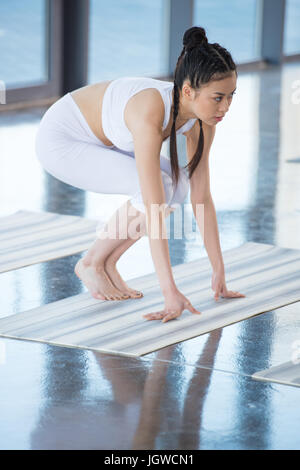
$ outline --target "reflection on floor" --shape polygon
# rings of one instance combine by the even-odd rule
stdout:
[[[298,302],[136,359],[124,358],[75,349],[1,338],[0,343],[0,410],[3,424],[0,430],[0,448],[5,449],[184,449],[299,449],[299,389],[288,385],[254,381],[251,376],[254,372],[272,367],[290,360],[300,339],[300,306]],[[294,85],[299,76],[300,64],[288,64],[281,68],[239,74],[236,94],[226,119],[217,125],[217,131],[210,158],[212,196],[216,206],[222,250],[230,249],[247,241],[267,243],[300,250],[300,137],[299,133],[300,115]],[[128,197],[87,193],[62,183],[45,173],[35,159],[34,148],[35,131],[46,108],[0,113],[0,216],[22,209],[41,210],[106,220]],[[80,254],[0,274],[0,316],[3,317],[86,291],[72,271]],[[175,236],[176,214],[170,217],[169,242],[172,266],[207,255],[201,237],[195,226],[183,239]],[[154,271],[148,240],[146,236],[130,248],[117,263],[120,273],[127,280]],[[178,137],[178,149],[181,164],[185,164],[185,144],[183,135]],[[183,208],[185,217],[193,219],[188,197]],[[163,149],[168,154],[167,143]]]

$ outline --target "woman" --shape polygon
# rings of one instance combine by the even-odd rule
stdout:
[[[105,300],[119,300],[138,297],[143,294],[129,288],[116,269],[116,264],[121,255],[138,239],[147,232],[154,265],[165,300],[165,310],[144,315],[148,319],[160,319],[164,322],[179,316],[185,308],[194,313],[200,313],[178,289],[172,274],[165,228],[165,217],[185,200],[190,185],[193,209],[199,204],[204,204],[205,232],[204,243],[213,269],[212,284],[216,301],[220,294],[224,297],[245,297],[239,293],[226,290],[225,271],[220,247],[216,215],[210,192],[208,156],[215,133],[216,125],[228,111],[236,85],[237,76],[236,67],[229,52],[218,44],[209,44],[204,29],[200,27],[192,27],[185,32],[183,39],[183,50],[177,62],[174,77],[174,83],[141,77],[125,77],[84,87],[67,94],[51,106],[42,118],[36,140],[36,153],[45,170],[61,181],[82,189],[102,193],[128,194],[133,196],[113,216],[106,227],[118,220],[118,234],[125,231],[126,237],[104,237],[101,233],[86,254],[75,266],[75,272],[95,298]],[[184,168],[179,168],[176,145],[176,136],[179,132],[185,135],[187,144],[188,165]],[[162,144],[170,135],[170,161],[160,154]],[[138,237],[129,235],[132,224],[138,229]],[[152,235],[154,227],[159,230],[159,237]],[[152,207],[159,207],[158,215],[151,211]]]

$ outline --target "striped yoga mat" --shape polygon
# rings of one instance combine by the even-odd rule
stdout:
[[[298,358],[298,362],[289,361],[285,363],[261,371],[255,372],[252,376],[253,379],[278,383],[300,387],[300,363]]]
[[[300,250],[281,248],[276,246],[249,242],[223,253],[227,285],[228,289],[238,291],[247,296],[240,298],[214,300],[214,293],[211,289],[211,269],[208,258],[203,258],[173,267],[174,278],[178,287],[202,314],[198,315],[185,310],[178,319],[163,323],[159,321],[147,321],[141,315],[162,309],[164,305],[162,296],[155,273],[150,274],[131,280],[132,287],[144,291],[144,297],[139,299],[130,299],[123,301],[100,301],[95,299],[87,292],[0,319],[0,336],[38,341],[63,346],[83,348],[127,356],[140,356],[167,346],[208,332],[276,308],[298,301],[300,297]]]
[[[86,250],[96,238],[96,231],[97,221],[91,220],[76,216],[63,215],[47,212],[34,212],[23,210],[8,216],[0,218],[0,273],[45,261],[66,256]]]

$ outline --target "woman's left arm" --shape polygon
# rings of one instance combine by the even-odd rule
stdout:
[[[203,239],[205,248],[207,253],[213,270],[211,287],[215,293],[215,300],[217,301],[220,296],[228,298],[237,297],[244,297],[246,296],[238,292],[228,290],[226,285],[225,276],[225,269],[221,250],[216,213],[212,197],[211,196],[204,200],[203,199],[197,200],[193,199],[192,204],[194,214]],[[199,210],[199,205],[197,211],[197,203],[203,208]]]
[[[225,269],[221,250],[216,212],[210,189],[209,160],[209,153],[215,134],[215,126],[209,126],[202,122],[204,138],[204,145],[202,157],[190,180],[190,198],[195,218],[204,242],[204,245],[210,261],[213,270],[212,279],[212,288],[215,292],[215,300],[218,300],[219,296],[228,297],[245,297],[244,295],[237,292],[227,290],[225,279]],[[187,156],[190,162],[197,148],[200,129],[198,120],[191,130],[186,133]]]

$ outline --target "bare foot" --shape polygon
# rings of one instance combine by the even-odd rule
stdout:
[[[124,293],[128,294],[130,297],[135,298],[139,298],[143,297],[143,293],[139,291],[132,289],[128,286],[120,275],[116,268],[116,267],[115,263],[111,262],[105,262],[104,265],[104,269],[114,286]]]
[[[124,300],[129,298],[128,294],[123,291],[121,291],[113,285],[109,278],[104,270],[104,267],[97,267],[97,269],[93,266],[90,265],[86,266],[81,258],[77,263],[74,269],[75,274],[77,275],[88,289],[93,297],[97,299],[108,300]]]

